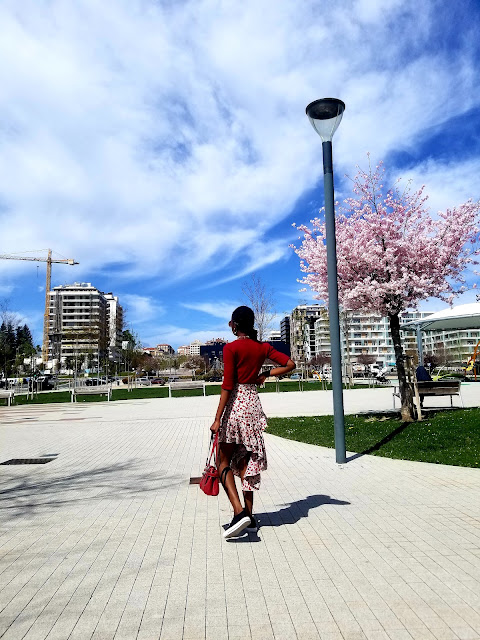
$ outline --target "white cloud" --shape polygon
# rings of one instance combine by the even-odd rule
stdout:
[[[13,286],[15,285],[4,285],[0,284],[0,296],[7,296],[11,293],[12,293],[15,287]]]
[[[419,188],[422,184],[426,184],[425,193],[428,197],[427,205],[434,214],[439,211],[443,211],[461,204],[472,198],[476,201],[480,196],[480,191],[478,185],[478,177],[480,173],[480,158],[473,158],[463,161],[456,160],[451,162],[435,161],[431,158],[402,174],[403,182],[410,179],[414,188]]]
[[[226,324],[231,319],[232,311],[241,303],[227,302],[207,302],[201,303],[182,303],[183,307],[204,313],[226,321]]]
[[[246,265],[234,278],[283,258],[284,249],[270,237],[271,229],[287,215],[305,189],[321,177],[321,143],[309,127],[304,111],[306,103],[323,95],[339,95],[348,106],[335,142],[335,162],[340,171],[349,170],[371,150],[375,158],[412,145],[424,128],[438,124],[478,104],[472,49],[466,33],[456,52],[445,53],[427,43],[437,35],[433,21],[435,2],[357,0],[335,3],[324,0],[325,8],[320,19],[317,2],[305,1],[301,6],[282,0],[236,4],[214,0],[165,4],[143,0],[106,3],[88,1],[21,3],[12,0],[2,3],[0,128],[1,250],[21,251],[49,245],[78,260],[76,279],[115,262],[127,265],[125,278],[157,275],[172,280],[198,274],[223,273],[234,259]],[[25,265],[16,262],[10,269],[19,273]],[[456,184],[465,184],[465,176],[458,174]]]
[[[163,306],[149,296],[145,296],[134,294],[119,294],[119,301],[123,308],[125,313],[126,324],[139,325],[146,323],[150,323],[163,315],[166,312]]]

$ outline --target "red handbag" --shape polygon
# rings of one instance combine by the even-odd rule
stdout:
[[[218,472],[216,466],[217,447],[218,439],[218,431],[213,439],[213,433],[212,435],[213,441],[209,456],[206,461],[206,465],[200,482],[200,488],[206,495],[217,496],[219,493],[219,481]],[[214,455],[214,465],[211,464],[212,455]]]

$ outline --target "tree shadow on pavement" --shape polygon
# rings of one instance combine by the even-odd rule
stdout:
[[[8,520],[52,511],[69,504],[90,501],[98,499],[112,499],[117,500],[139,496],[144,497],[146,493],[155,492],[180,484],[185,481],[184,475],[168,475],[159,467],[153,472],[140,471],[138,467],[143,461],[131,461],[73,471],[58,469],[53,473],[42,473],[43,469],[36,469],[27,475],[18,476],[18,466],[14,472],[3,467],[0,476],[2,487],[0,494],[0,517],[4,523]]]
[[[401,433],[408,427],[416,423],[408,422],[403,422],[396,428],[379,441],[370,447],[359,453],[357,453],[347,458],[346,461],[349,462],[354,460],[365,455],[367,455],[379,450],[383,446],[387,444],[393,440],[397,436]]]

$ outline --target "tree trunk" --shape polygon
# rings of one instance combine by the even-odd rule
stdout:
[[[350,324],[349,319],[350,321],[349,310],[344,310],[346,311],[341,312],[342,326],[345,338],[346,348],[345,354],[346,356],[346,376],[345,376],[348,381],[349,388],[352,388],[353,384],[353,374],[350,351],[350,343],[349,338]]]
[[[399,383],[399,387],[401,402],[401,414],[403,422],[413,422],[415,419],[415,413],[413,401],[413,393],[411,387],[407,384],[404,357],[400,333],[400,328],[399,313],[394,314],[389,314],[390,331],[394,347],[396,361],[396,365]]]

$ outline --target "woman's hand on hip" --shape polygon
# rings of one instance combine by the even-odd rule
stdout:
[[[266,377],[267,377],[265,373],[263,373],[259,375],[256,380],[255,383],[257,386],[261,386],[265,383]]]
[[[219,420],[215,420],[211,426],[210,429],[213,433],[217,433],[220,427],[220,422]]]

